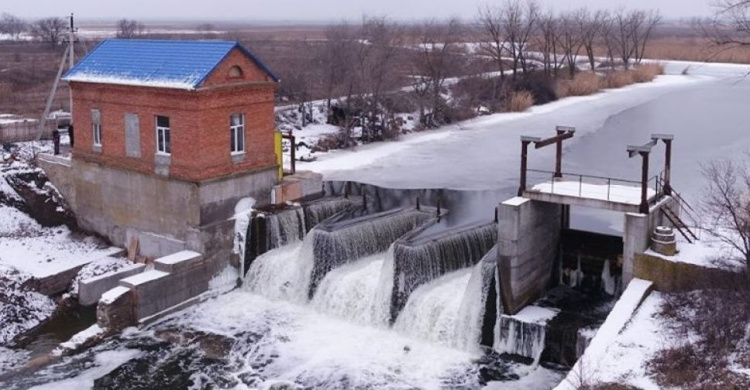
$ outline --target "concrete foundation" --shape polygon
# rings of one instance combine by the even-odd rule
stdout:
[[[679,203],[674,199],[667,196],[650,208],[649,214],[631,213],[625,213],[623,241],[624,239],[622,275],[623,285],[624,287],[634,278],[634,264],[636,255],[645,252],[650,246],[652,234],[657,226],[671,226],[660,210],[664,207],[668,207],[676,213],[679,213]]]
[[[129,289],[133,296],[132,303],[136,321],[154,315],[184,302],[208,290],[208,282],[210,277],[207,272],[206,263],[201,254],[190,251],[183,251],[155,260],[154,269],[140,274],[123,279],[119,282],[120,286]]]
[[[505,313],[514,315],[526,305],[542,296],[548,286],[557,259],[562,226],[562,205],[549,203],[517,197],[501,203],[498,208],[498,267],[501,290],[501,299]]]
[[[253,197],[258,207],[271,203],[271,190],[278,181],[277,171],[275,167],[198,182],[184,181],[115,168],[75,159],[71,160],[43,154],[37,160],[52,182],[64,196],[77,218],[80,227],[106,236],[114,245],[127,247],[133,238],[139,242],[139,254],[151,258],[163,256],[182,250],[189,249],[205,254],[209,262],[221,251],[225,255],[231,252],[233,236],[233,224],[226,221],[234,215],[234,208],[242,198]]]
[[[143,264],[134,264],[120,270],[95,277],[79,281],[78,290],[78,303],[84,306],[88,306],[96,304],[104,293],[118,286],[121,279],[144,272],[146,266]]]

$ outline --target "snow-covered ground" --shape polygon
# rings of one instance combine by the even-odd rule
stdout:
[[[582,365],[570,373],[564,384],[557,389],[567,388],[572,389],[582,384],[592,385],[598,383],[616,383],[622,385],[629,385],[639,389],[649,390],[661,389],[647,371],[647,363],[658,351],[671,346],[678,341],[665,336],[670,334],[665,320],[656,316],[663,301],[661,293],[653,292],[643,303],[624,329],[615,335],[606,347],[594,358],[587,360],[587,364]]]

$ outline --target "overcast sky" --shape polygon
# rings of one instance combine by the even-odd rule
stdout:
[[[503,0],[0,0],[0,13],[6,12],[25,18],[33,18],[49,16],[63,16],[73,12],[80,18],[95,19],[135,18],[143,20],[240,20],[263,21],[335,21],[343,19],[358,19],[364,14],[390,17],[401,20],[440,18],[454,16],[469,19],[474,17],[478,6],[488,3],[502,3]],[[631,8],[658,8],[666,18],[679,18],[706,15],[710,13],[709,0],[538,0],[542,5],[562,9],[582,7],[614,9],[624,5]]]

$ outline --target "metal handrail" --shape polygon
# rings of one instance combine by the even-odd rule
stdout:
[[[561,173],[561,177],[557,176],[556,172],[544,170],[532,169],[527,169],[527,172],[542,173],[551,177],[551,185],[550,192],[554,194],[555,192],[554,188],[555,182],[559,181],[566,176],[578,177],[578,196],[582,197],[583,181],[584,178],[606,181],[607,189],[607,195],[606,200],[611,202],[611,189],[613,182],[630,184],[634,187],[641,187],[642,183],[641,181],[622,179],[610,177],[572,173]],[[663,185],[661,185],[661,181],[662,171],[660,173],[648,179],[648,183],[654,182],[656,194],[648,199],[648,203],[652,204],[655,200],[660,198],[660,195],[663,191]]]

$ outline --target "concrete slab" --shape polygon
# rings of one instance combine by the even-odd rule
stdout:
[[[189,268],[202,260],[203,258],[201,254],[193,251],[184,250],[170,255],[159,258],[154,261],[154,268],[159,271],[168,272],[175,272]]]
[[[78,292],[79,290],[79,304],[86,306],[96,304],[104,293],[118,286],[120,280],[143,272],[146,266],[143,264],[134,264],[120,270],[91,278],[79,281]]]

